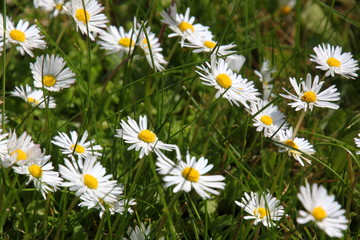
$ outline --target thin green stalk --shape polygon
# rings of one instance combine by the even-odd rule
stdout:
[[[3,72],[2,93],[2,116],[2,120],[1,124],[2,128],[4,128],[5,114],[5,98],[6,90],[5,92],[6,84],[6,33],[5,35],[6,29],[6,2],[7,1],[3,0],[3,30],[4,32],[2,33],[3,37],[3,66],[2,70]]]
[[[294,140],[299,129],[301,125],[306,114],[306,113],[303,109],[297,123],[292,135],[292,140]]]
[[[56,232],[54,239],[54,240],[58,240],[60,236],[62,229],[67,217],[71,211],[75,206],[78,202],[79,201],[79,197],[75,197],[66,211],[63,215],[59,225]]]

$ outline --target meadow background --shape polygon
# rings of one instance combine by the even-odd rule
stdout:
[[[181,48],[177,38],[167,38],[170,31],[161,21],[160,12],[170,6],[171,1],[129,1],[103,0],[104,12],[112,25],[125,27],[129,31],[135,15],[139,21],[147,21],[152,30],[159,37],[165,58],[169,62],[163,72],[155,72],[138,53],[121,58],[115,54],[109,54],[76,30],[76,25],[71,17],[63,15],[51,18],[48,13],[33,7],[32,1],[8,0],[2,3],[2,10],[16,22],[22,18],[40,27],[47,43],[46,50],[34,50],[35,56],[55,53],[65,58],[69,66],[76,74],[77,84],[52,95],[58,104],[55,109],[35,109],[20,99],[8,94],[18,85],[32,84],[33,80],[29,64],[36,61],[28,55],[22,56],[12,47],[1,59],[2,88],[6,88],[2,99],[2,106],[9,120],[3,128],[5,133],[14,128],[19,136],[24,130],[50,154],[55,169],[64,161],[58,147],[50,142],[58,131],[83,133],[87,129],[90,138],[104,148],[99,161],[116,180],[124,185],[124,196],[137,200],[132,213],[106,215],[100,220],[98,210],[90,210],[77,206],[75,195],[64,188],[48,196],[45,201],[32,184],[25,185],[26,177],[4,168],[0,169],[0,239],[120,239],[127,236],[126,231],[142,222],[152,225],[149,239],[163,237],[170,239],[328,239],[324,233],[310,224],[302,226],[295,221],[299,210],[303,208],[296,195],[306,180],[324,185],[346,211],[346,218],[350,220],[349,228],[344,234],[344,239],[359,239],[360,232],[359,201],[359,176],[360,162],[354,140],[360,130],[360,80],[346,79],[338,75],[328,81],[326,87],[335,84],[341,94],[338,110],[316,108],[307,114],[298,134],[314,145],[313,163],[304,167],[285,153],[279,153],[274,143],[253,128],[251,116],[243,108],[230,105],[226,98],[215,99],[215,89],[201,84],[195,67],[209,60],[209,53],[194,54],[190,48]],[[190,15],[196,17],[196,22],[207,26],[222,44],[235,43],[237,53],[246,56],[246,61],[240,73],[249,80],[262,92],[262,85],[253,70],[259,70],[265,58],[278,70],[273,74],[274,94],[283,93],[282,86],[290,90],[289,77],[304,78],[308,72],[322,76],[323,72],[317,69],[309,60],[313,47],[324,42],[343,47],[344,51],[352,53],[355,59],[360,59],[360,3],[354,0],[324,1],[300,0],[288,14],[281,13],[281,3],[273,0],[254,0],[220,1],[201,0],[197,1],[176,1],[178,13],[184,13],[187,7],[191,8]],[[119,121],[130,116],[136,120],[142,115],[147,115],[151,128],[163,142],[177,144],[183,155],[188,151],[197,157],[204,156],[215,166],[210,173],[225,175],[226,188],[219,195],[203,201],[195,192],[173,194],[172,188],[164,189],[162,179],[156,172],[154,153],[139,160],[137,152],[126,150],[129,145],[114,136],[116,129],[120,128]],[[280,200],[287,214],[279,223],[279,228],[267,228],[261,225],[253,226],[252,221],[242,219],[247,214],[233,202],[239,201],[245,192],[265,192],[268,190]],[[286,115],[290,124],[295,126],[300,113],[293,111],[286,100],[275,96],[274,101]]]

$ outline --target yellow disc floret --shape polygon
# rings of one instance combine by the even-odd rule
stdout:
[[[63,7],[63,4],[57,4],[55,8],[60,11]]]
[[[21,31],[16,29],[13,29],[9,34],[12,39],[20,42],[24,42],[26,40],[26,36],[25,36],[24,32]]]
[[[287,5],[283,6],[280,10],[280,13],[286,15],[287,15],[292,11],[292,7],[291,7]]]
[[[319,221],[323,220],[327,215],[325,210],[320,206],[319,207],[315,207],[312,212],[313,213],[311,213],[316,220]]]
[[[56,81],[55,77],[51,75],[45,75],[43,78],[43,83],[46,87],[50,87],[54,85],[55,85]]]
[[[200,173],[195,169],[191,167],[186,167],[182,172],[182,176],[187,180],[193,182],[198,182],[200,175]]]
[[[27,97],[27,101],[30,103],[38,104],[39,102],[39,101],[33,98],[29,97]]]
[[[85,174],[84,177],[84,183],[88,188],[93,189],[97,189],[98,185],[98,179],[93,176],[89,174]]]
[[[75,148],[75,152],[77,153],[81,153],[80,154],[85,152],[85,148],[84,147],[80,145],[76,145],[76,148],[74,143],[73,146],[72,144],[70,148],[73,149],[74,149],[74,146]]]
[[[17,161],[23,160],[27,160],[27,155],[23,150],[19,149],[18,149],[14,151],[10,154],[11,156],[16,153],[17,153]]]
[[[232,81],[230,77],[226,74],[222,73],[223,74],[219,74],[216,78],[217,83],[222,87],[226,89],[227,89],[232,86]]]
[[[329,66],[332,67],[339,67],[341,66],[341,62],[338,60],[332,57],[330,57],[330,59],[329,57],[327,61],[326,61]]]
[[[296,149],[300,148],[298,146],[293,140],[289,139],[285,141],[284,144]]]
[[[317,97],[315,93],[311,91],[307,91],[309,92],[305,92],[301,98],[301,100],[306,102],[308,103],[312,103],[316,101],[317,99]]]
[[[90,19],[90,15],[88,11],[83,9],[84,8],[79,8],[81,9],[77,9],[76,12],[75,16],[77,20],[78,19],[80,21],[82,21],[85,25]]]
[[[193,25],[187,22],[181,22],[178,26],[179,29],[184,32],[185,31],[189,29],[193,32],[194,32],[194,28]]]
[[[156,134],[149,130],[143,130],[138,134],[138,138],[142,141],[149,143],[151,143],[155,142],[156,138]]]
[[[204,44],[204,46],[211,49],[215,47],[216,45],[216,43],[211,41],[205,41]]]
[[[32,165],[28,167],[29,172],[31,175],[32,176],[36,178],[40,178],[41,177],[43,172],[42,168],[38,165],[36,164],[32,164]]]
[[[126,47],[130,47],[134,45],[133,41],[131,39],[127,38],[121,38],[120,40],[119,38],[118,44],[123,46]],[[146,42],[146,39],[145,40]]]
[[[261,117],[260,120],[260,121],[266,125],[271,125],[273,123],[273,119],[269,116],[267,115],[265,115]]]
[[[261,207],[260,208],[256,208],[254,211],[254,215],[258,216],[258,215],[260,215],[259,217],[262,219],[267,215],[268,215],[268,212],[265,208]]]

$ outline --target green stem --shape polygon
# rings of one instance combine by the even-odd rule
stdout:
[[[75,206],[79,200],[79,197],[76,197],[71,203],[69,207],[66,211],[62,218],[62,219],[57,229],[54,240],[58,240],[60,236],[61,231],[67,217],[70,212]]]
[[[303,111],[302,112],[297,123],[292,135],[292,140],[294,140],[294,138],[295,138],[298,131],[302,123],[306,113],[307,112]]]

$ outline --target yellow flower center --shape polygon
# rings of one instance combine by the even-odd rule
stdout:
[[[142,141],[149,143],[151,143],[155,142],[156,138],[156,134],[149,130],[143,130],[138,134],[138,138]]]
[[[93,189],[97,189],[98,185],[98,180],[96,178],[89,174],[85,174],[84,177],[84,183],[88,188]]]
[[[287,15],[291,12],[292,8],[290,6],[286,5],[284,6],[280,9],[281,14]]]
[[[182,176],[187,180],[193,182],[198,182],[200,175],[200,173],[195,169],[191,167],[186,167],[182,172]]]
[[[121,38],[118,42],[118,44],[123,46],[126,47],[130,47],[134,45],[133,41],[131,39],[127,38]],[[145,40],[146,42],[146,39]]]
[[[222,87],[226,89],[227,89],[232,85],[232,81],[230,77],[226,74],[222,73],[224,74],[219,74],[216,78],[217,83]]]
[[[41,177],[43,172],[42,168],[39,165],[35,164],[34,164],[30,166],[29,165],[28,169],[31,175],[36,178],[40,178]]]
[[[81,153],[80,154],[85,152],[85,148],[84,147],[80,145],[76,145],[76,148],[74,143],[73,146],[72,144],[70,148],[73,149],[74,149],[74,146],[75,148],[75,152],[77,153]]]
[[[261,207],[254,210],[254,215],[258,216],[259,214],[261,219],[263,219],[267,214],[268,216],[268,211],[264,208]]]
[[[313,213],[311,213],[316,220],[319,221],[323,220],[327,215],[325,210],[320,206],[319,207],[315,207],[312,212]]]
[[[326,61],[329,66],[332,67],[339,67],[341,66],[341,62],[338,60],[332,57],[331,57]]]
[[[11,31],[10,32],[9,34],[12,39],[20,42],[24,42],[26,40],[26,36],[25,36],[24,32],[23,32],[19,30],[15,29]]]
[[[39,102],[39,101],[33,98],[29,97],[28,96],[27,101],[30,103],[38,104]]]
[[[76,12],[75,16],[77,20],[78,19],[80,21],[82,21],[85,25],[90,19],[90,15],[88,11],[83,9],[84,8],[79,8],[81,9],[77,9]]]
[[[305,92],[301,98],[301,100],[306,102],[309,103],[315,102],[317,99],[317,97],[315,93],[311,91],[307,91],[309,92]]]
[[[23,160],[27,160],[27,156],[25,152],[20,149],[18,149],[14,151],[10,154],[11,156],[17,153],[17,161]]]
[[[285,141],[284,144],[296,149],[300,148],[298,146],[293,140],[289,139]]]
[[[61,10],[63,6],[63,4],[57,4],[56,7],[57,10]]]
[[[56,82],[56,80],[54,76],[50,75],[45,75],[43,78],[43,83],[46,87],[50,87],[53,86]]]
[[[204,44],[204,46],[211,49],[215,47],[216,45],[216,43],[211,41],[205,41]]]
[[[271,125],[273,123],[273,119],[269,116],[267,115],[265,115],[261,117],[260,120],[260,121],[266,125]]]
[[[193,32],[194,32],[194,28],[193,25],[187,22],[183,22],[179,24],[178,27],[180,30],[184,32],[185,31],[188,29],[189,29]]]

